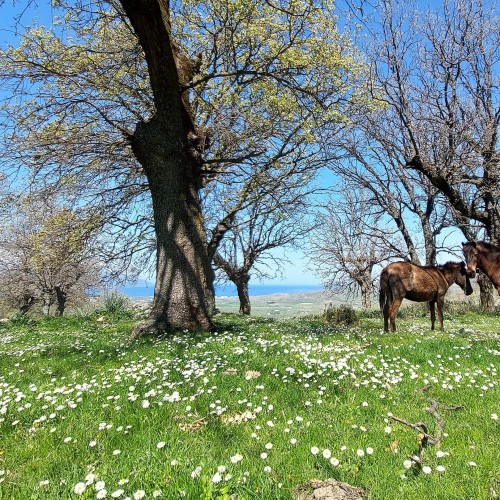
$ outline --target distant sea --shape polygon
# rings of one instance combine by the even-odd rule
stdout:
[[[323,288],[319,285],[306,285],[296,284],[292,285],[286,284],[249,284],[250,296],[268,295],[280,293],[281,294],[293,294],[314,291],[319,291]],[[120,292],[129,297],[152,297],[154,293],[154,285],[152,284],[149,286],[127,286],[118,288]],[[232,297],[237,296],[236,287],[234,286],[229,285],[225,286],[216,286],[216,297]]]

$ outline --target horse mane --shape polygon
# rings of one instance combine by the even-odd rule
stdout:
[[[477,241],[476,244],[480,249],[485,251],[492,252],[500,252],[500,247],[484,241]]]
[[[438,268],[448,268],[462,265],[462,262],[457,262],[449,261],[444,264],[435,266]]]

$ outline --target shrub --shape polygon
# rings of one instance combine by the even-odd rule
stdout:
[[[334,306],[330,302],[325,308],[324,317],[327,323],[337,325],[354,325],[360,321],[356,312],[352,307],[353,306],[343,304],[339,306]]]
[[[31,324],[33,321],[28,314],[19,312],[15,312],[10,318],[11,323],[19,326],[23,325],[24,326]]]
[[[452,315],[465,315],[469,313],[474,312],[484,314],[484,312],[481,307],[476,301],[469,299],[463,300],[455,300],[445,301],[444,308],[445,313]]]
[[[111,291],[106,291],[103,295],[103,313],[112,314],[123,314],[129,312],[129,299],[123,294],[115,290]]]
[[[426,302],[417,303],[413,302],[407,302],[405,305],[399,308],[397,315],[398,318],[407,319],[415,319],[427,317],[429,314],[429,304]]]

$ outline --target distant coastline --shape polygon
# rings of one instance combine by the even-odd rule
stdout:
[[[288,318],[309,315],[317,315],[323,313],[327,305],[332,304],[333,306],[348,305],[357,309],[361,307],[360,296],[349,297],[344,294],[324,290],[321,286],[317,285],[255,284],[250,286],[251,316],[278,318]],[[220,287],[216,288],[216,308],[222,312],[229,313],[238,313],[240,305],[236,290]],[[126,295],[132,304],[150,304],[153,298],[154,286],[144,287],[123,287],[118,290]],[[461,300],[465,297],[458,286],[453,285],[448,293],[448,300]],[[378,309],[378,301],[374,299],[372,303],[372,309]],[[413,302],[405,300],[403,306],[411,306]]]
[[[250,284],[249,288],[250,296],[262,296],[278,294],[297,294],[311,292],[318,292],[322,290],[321,285],[281,284]],[[119,287],[119,291],[131,299],[145,299],[152,298],[154,293],[154,284],[147,286],[131,286]],[[237,297],[237,292],[235,286],[216,286],[216,298]]]

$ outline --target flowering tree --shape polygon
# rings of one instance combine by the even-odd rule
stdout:
[[[93,250],[96,244],[95,235],[96,226],[93,221],[68,209],[52,207],[25,199],[20,210],[1,227],[0,260],[0,280],[4,295],[12,305],[25,313],[36,303],[41,303],[44,313],[48,315],[52,306],[56,303],[56,315],[63,315],[68,300],[75,302],[84,298],[89,288],[97,286],[102,277]]]

